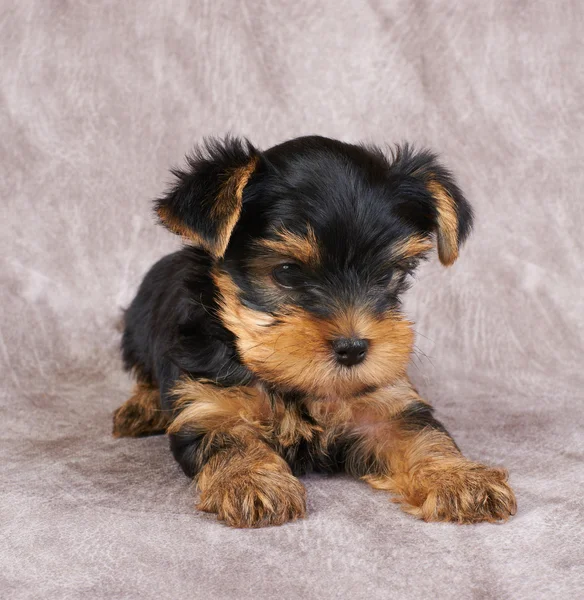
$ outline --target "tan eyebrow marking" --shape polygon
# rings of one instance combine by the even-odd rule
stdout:
[[[320,251],[315,233],[309,224],[306,236],[299,235],[286,229],[277,230],[278,239],[264,239],[259,241],[258,245],[262,247],[292,258],[306,264],[314,264],[319,262],[320,258]]]
[[[397,259],[404,259],[417,257],[421,257],[433,248],[433,244],[430,239],[421,235],[414,235],[406,239],[400,241],[392,247],[392,258]]]

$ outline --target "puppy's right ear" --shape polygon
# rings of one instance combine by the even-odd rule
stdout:
[[[187,156],[187,166],[183,169],[173,169],[172,173],[176,176],[177,180],[172,189],[155,203],[155,210],[161,222],[171,231],[181,235],[206,250],[217,259],[224,255],[232,232],[241,214],[243,190],[255,170],[259,155],[249,141],[230,137],[223,139],[215,139],[207,140],[202,149],[195,149],[192,155]]]

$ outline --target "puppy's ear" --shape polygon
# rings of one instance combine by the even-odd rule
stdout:
[[[202,149],[196,149],[187,159],[187,166],[182,169],[172,169],[177,179],[171,190],[155,202],[155,210],[162,223],[171,231],[181,235],[209,252],[216,259],[224,255],[232,232],[241,214],[243,190],[253,173],[257,163],[259,154],[247,140],[228,137],[224,139],[213,139],[206,141]]]
[[[453,264],[457,258],[460,246],[471,231],[473,220],[472,208],[463,195],[450,172],[439,163],[435,154],[425,150],[417,152],[407,144],[395,151],[390,162],[390,174],[392,179],[397,178],[399,199],[396,209],[400,216],[413,223],[426,233],[435,232],[440,261],[447,266]]]

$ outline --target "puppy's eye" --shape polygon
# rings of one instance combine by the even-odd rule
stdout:
[[[274,268],[272,272],[272,278],[281,286],[285,288],[293,288],[301,286],[305,282],[305,278],[302,269],[299,265],[292,263],[285,263]]]

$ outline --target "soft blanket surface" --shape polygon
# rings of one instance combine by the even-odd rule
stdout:
[[[583,588],[584,269],[583,4],[577,0],[561,2],[295,0],[160,2],[135,0],[92,2],[0,0],[0,373],[0,596],[5,599],[178,598],[225,599],[578,598]],[[153,221],[150,202],[169,182],[168,170],[202,136],[230,132],[247,135],[260,148],[300,134],[318,133],[350,141],[367,140],[382,144],[407,140],[439,150],[477,210],[477,226],[455,266],[444,270],[435,259],[423,267],[405,305],[418,335],[410,375],[469,457],[509,468],[519,504],[518,515],[504,525],[459,526],[421,523],[401,512],[384,494],[343,476],[306,476],[310,511],[306,520],[263,530],[232,530],[194,509],[194,493],[169,454],[166,438],[113,440],[110,413],[127,398],[131,385],[118,356],[120,315],[150,264],[179,243]]]

